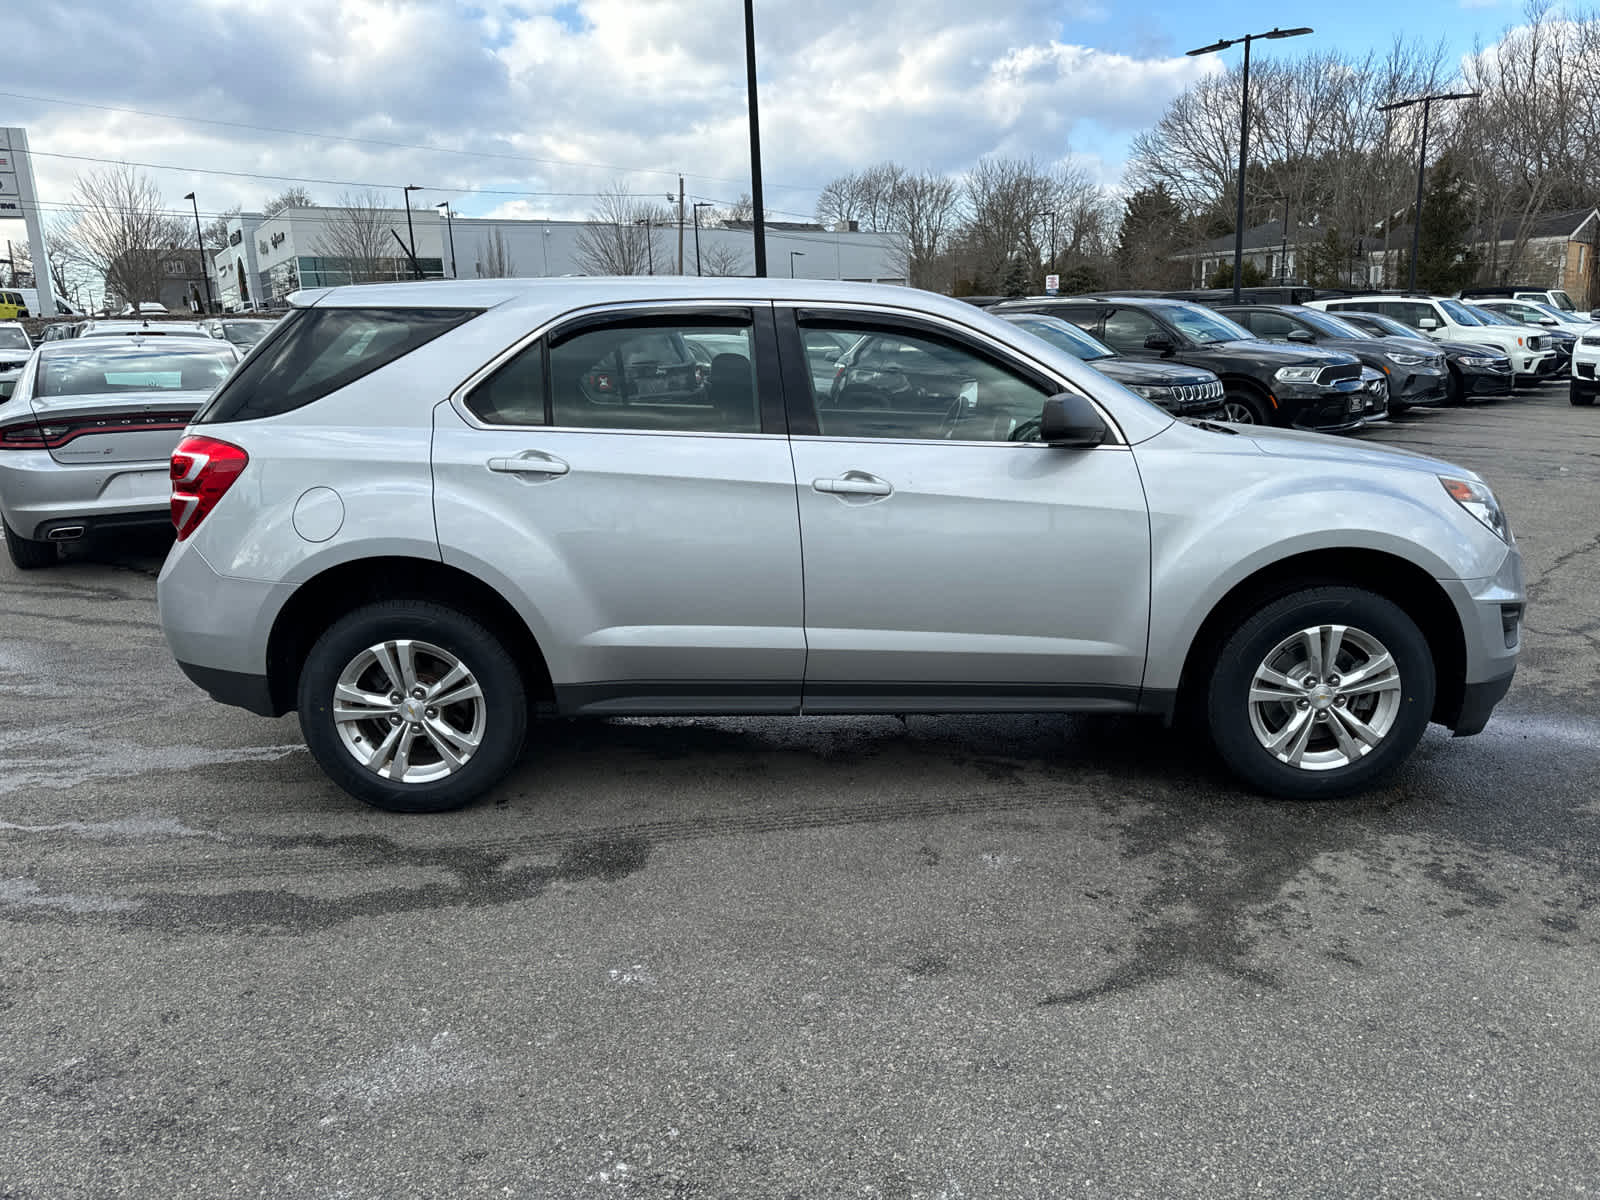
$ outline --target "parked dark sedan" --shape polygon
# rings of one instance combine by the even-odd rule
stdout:
[[[1139,360],[1174,363],[1210,370],[1224,383],[1226,419],[1235,423],[1273,425],[1335,433],[1361,426],[1369,396],[1362,391],[1362,364],[1354,355],[1313,346],[1296,346],[1260,341],[1235,322],[1195,303],[1146,297],[1038,297],[1005,302],[992,310],[997,316],[1029,311],[1062,317],[1098,338],[1119,353]]]
[[[1511,394],[1514,387],[1514,372],[1508,356],[1483,344],[1456,342],[1440,342],[1420,336],[1415,329],[1387,316],[1375,313],[1340,311],[1338,318],[1376,337],[1406,345],[1406,349],[1444,351],[1449,375],[1447,386],[1447,403],[1458,404],[1474,398],[1484,398]]]
[[[1440,405],[1447,399],[1449,375],[1445,355],[1436,345],[1401,347],[1383,338],[1376,337],[1334,315],[1306,307],[1289,305],[1227,305],[1218,305],[1216,310],[1250,330],[1255,336],[1268,341],[1318,345],[1354,354],[1367,366],[1381,372],[1388,382],[1388,408],[1396,413],[1413,406]]]
[[[1042,314],[1000,312],[1000,316],[1094,367],[1098,371],[1177,416],[1219,416],[1223,414],[1224,388],[1218,376],[1211,371],[1187,366],[1133,360],[1119,356],[1111,349],[1071,323],[1056,317]]]

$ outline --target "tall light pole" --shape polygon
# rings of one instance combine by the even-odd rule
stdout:
[[[456,254],[453,239],[453,215],[448,201],[439,203],[435,207],[443,210],[446,217],[451,257],[451,279],[457,278]]]
[[[744,0],[749,129],[751,149],[751,163],[755,276],[759,279],[768,275],[764,223],[764,206],[760,148],[753,6],[753,0]]]
[[[654,276],[653,255],[653,233],[654,223],[648,218],[635,219],[635,224],[646,227],[647,248],[649,261],[649,275]]]
[[[698,213],[701,208],[715,207],[711,202],[694,202],[693,207],[693,214],[696,272],[698,278],[702,273]]]
[[[1314,31],[1307,26],[1286,30],[1276,28],[1265,33],[1249,34],[1241,38],[1223,39],[1215,43],[1186,52],[1190,57],[1221,51],[1241,42],[1245,46],[1242,70],[1242,87],[1240,151],[1237,192],[1235,249],[1233,271],[1233,300],[1235,304],[1242,302],[1241,288],[1245,211],[1245,179],[1247,167],[1250,105],[1249,100],[1249,81],[1250,47],[1252,41],[1263,39],[1280,39],[1310,34]]]
[[[413,270],[419,280],[422,276],[416,257],[416,251],[411,211],[409,203],[409,194],[414,191],[424,190],[419,185],[406,185],[403,190],[405,200],[410,254]]]
[[[212,311],[213,303],[212,291],[204,251],[203,239],[195,192],[190,192],[183,197],[191,200],[195,220],[200,261],[200,270],[204,279],[206,295],[206,310],[208,314]]]
[[[1421,209],[1423,197],[1428,133],[1431,104],[1435,101],[1448,101],[1477,98],[1481,92],[1434,94],[1409,99],[1378,107],[1378,112],[1389,112],[1421,104],[1424,110],[1420,139],[1417,185],[1410,262],[1408,291],[1415,292],[1417,288],[1417,267],[1420,244]]]
[[[805,256],[805,252],[793,251],[789,251],[791,274],[791,279],[795,278],[795,258]]]

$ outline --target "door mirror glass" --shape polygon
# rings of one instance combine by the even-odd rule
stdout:
[[[1286,334],[1287,341],[1308,344],[1313,344],[1315,340],[1314,336],[1307,330],[1297,328],[1290,331]]]
[[[1068,448],[1092,448],[1100,445],[1107,436],[1107,428],[1092,404],[1085,398],[1074,393],[1060,393],[1045,401],[1040,419],[1039,440],[1049,446]]]

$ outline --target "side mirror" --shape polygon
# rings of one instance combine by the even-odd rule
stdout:
[[[1538,323],[1543,326],[1554,326],[1558,323],[1555,318],[1546,316],[1539,319]]]
[[[1418,320],[1418,328],[1425,330],[1433,330],[1439,328],[1439,323],[1434,317],[1428,316],[1424,316]]]
[[[1102,444],[1108,433],[1107,427],[1092,404],[1085,398],[1075,393],[1062,393],[1045,400],[1040,421],[1039,440],[1048,446],[1067,448],[1091,448]]]
[[[1308,344],[1314,344],[1315,340],[1314,336],[1308,331],[1303,329],[1293,329],[1286,336],[1286,340],[1292,342]]]
[[[1169,336],[1163,333],[1152,333],[1145,338],[1144,348],[1163,353],[1170,352],[1175,349],[1175,345]]]

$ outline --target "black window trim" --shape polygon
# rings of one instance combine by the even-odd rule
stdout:
[[[1006,345],[1004,352],[982,341],[988,334],[920,313],[877,308],[783,303],[776,304],[775,316],[779,335],[790,437],[821,437],[809,365],[804,352],[802,329],[807,324],[830,324],[870,332],[921,334],[951,342],[1000,369],[1018,375],[1049,397],[1069,390],[1085,396],[1095,407],[1111,432],[1103,447],[1123,447],[1127,443],[1116,421],[1096,398],[1068,380],[1052,376],[1040,365],[1032,365],[1020,351]],[[916,438],[829,438],[871,443],[963,445],[1046,449],[1038,442],[966,442]]]
[[[524,334],[475,370],[450,393],[449,404],[470,427],[483,431],[530,430],[680,437],[761,437],[788,436],[777,337],[773,320],[773,305],[768,301],[734,304],[690,300],[642,305],[623,303],[559,314]],[[684,324],[686,315],[708,326],[750,327],[754,354],[761,426],[758,432],[656,430],[554,425],[549,351],[567,339],[596,328],[656,327],[665,323]],[[467,407],[467,397],[482,384],[534,343],[541,346],[545,409],[544,425],[508,425],[486,422]]]

